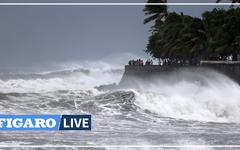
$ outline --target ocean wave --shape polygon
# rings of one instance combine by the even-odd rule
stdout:
[[[67,70],[63,68],[63,70],[44,73],[19,75],[19,74],[6,75],[9,79],[3,79],[1,74],[0,81],[0,98],[2,102],[1,109],[7,111],[7,113],[16,112],[24,112],[27,107],[30,112],[39,109],[39,113],[46,112],[58,112],[70,110],[80,110],[92,114],[98,113],[94,110],[99,110],[99,113],[110,115],[114,115],[126,113],[138,115],[154,116],[156,114],[160,117],[164,117],[187,120],[214,122],[240,122],[240,85],[224,75],[214,71],[210,70],[192,72],[186,70],[172,73],[167,76],[152,78],[153,82],[139,81],[136,88],[128,87],[127,86],[122,89],[114,88],[116,89],[105,91],[100,91],[93,87],[107,84],[118,83],[122,77],[123,69],[118,66],[112,66],[106,63],[94,63],[93,65],[77,66]],[[37,107],[31,109],[31,105]],[[40,106],[37,105],[44,104]]]
[[[97,70],[83,69],[65,70],[61,71],[53,72],[42,74],[16,74],[8,75],[10,74],[5,74],[0,77],[0,91],[3,93],[8,93],[15,92],[19,93],[34,92],[45,92],[61,90],[82,90],[93,89],[94,87],[106,84],[118,83],[121,77],[123,70],[121,69],[114,69],[110,68],[107,70],[100,70],[102,69]]]
[[[240,86],[229,78],[221,74],[214,71],[207,71],[202,73],[198,72],[179,72],[177,75],[175,74],[170,77],[155,80],[155,84],[147,85],[142,85],[141,90],[135,90],[136,100],[136,105],[142,108],[158,114],[161,116],[187,120],[207,121],[212,122],[240,122]]]

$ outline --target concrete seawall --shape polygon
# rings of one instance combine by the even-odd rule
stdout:
[[[192,72],[197,72],[195,73],[201,72],[201,73],[205,71],[206,70],[214,70],[216,71],[224,74],[231,78],[240,84],[240,61],[201,61],[200,65],[198,66],[188,66],[190,65],[182,66],[161,66],[157,65],[141,66],[132,66],[126,65],[125,67],[125,71],[121,80],[119,83],[119,86],[133,85],[138,84],[139,80],[147,82],[155,82],[152,79],[156,78],[167,77],[172,73],[186,70]]]
[[[201,67],[210,68],[222,73],[228,76],[240,84],[240,61],[201,61]]]

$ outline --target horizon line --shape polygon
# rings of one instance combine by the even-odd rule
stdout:
[[[41,3],[0,3],[0,6],[134,6],[151,5],[159,5],[176,6],[240,6],[240,3],[73,3],[75,2],[71,3],[68,2],[64,3],[43,3],[39,2]]]

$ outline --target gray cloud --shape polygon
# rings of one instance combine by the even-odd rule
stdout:
[[[142,13],[143,6],[0,6],[0,70],[9,69],[20,68],[43,64],[47,62],[56,61],[95,59],[100,59],[108,55],[123,53],[128,52],[142,56],[147,56],[143,51],[146,45],[150,27],[152,25],[143,25],[144,14]],[[172,11],[182,12],[196,16],[199,16],[205,10],[209,10],[215,7],[211,6],[193,6],[173,6],[169,8]],[[18,0],[17,2],[37,2],[39,1],[22,1]],[[1,0],[0,2],[16,2],[12,0],[11,1]],[[54,0],[50,2],[65,2],[62,0],[58,1]],[[118,2],[106,0],[102,2]],[[186,0],[186,2],[191,2],[191,0]],[[140,3],[145,1],[136,1]],[[124,3],[128,1],[120,1]],[[78,1],[70,1],[73,2],[80,2]]]

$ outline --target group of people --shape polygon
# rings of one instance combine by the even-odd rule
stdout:
[[[128,65],[134,65],[135,67],[135,65],[139,66],[143,66],[144,65],[144,61],[142,59],[138,59],[136,60],[129,60]]]
[[[169,58],[159,58],[158,61],[158,65],[162,66],[173,65],[197,65],[200,63],[196,60],[198,59],[192,58],[191,60],[185,59]],[[147,59],[145,63],[144,62],[142,59],[139,59],[135,60],[129,60],[128,65],[140,66],[147,65],[154,65],[153,60],[151,59]]]
[[[239,58],[239,55],[227,54],[224,55],[215,55],[211,56],[208,58],[209,60],[220,61],[235,61],[239,60],[238,56]]]
[[[140,66],[147,65],[153,65],[153,60],[150,59],[146,60],[145,64],[144,61],[142,59],[138,59],[136,60],[129,60],[128,65]]]
[[[145,63],[144,62],[142,59],[132,60],[131,59],[128,63],[128,65],[140,66],[149,65],[158,65],[162,66],[175,65],[173,66],[192,65],[192,66],[199,65],[200,63],[200,62],[197,58],[185,59],[181,59],[174,57],[170,57],[168,58],[158,58],[158,64],[156,63],[154,64],[152,59],[147,59]],[[208,58],[209,60],[222,61],[234,61],[239,59],[240,58],[240,54],[236,59],[233,54],[230,54],[226,55],[218,55],[212,56]]]
[[[233,55],[231,54],[229,55],[227,55],[219,56],[219,60],[233,61]]]
[[[159,65],[163,66],[164,65],[198,65],[199,63],[197,59],[195,58],[193,58],[189,60],[190,59],[186,59],[170,58],[159,58]]]
[[[153,65],[153,60],[152,59],[148,59],[145,63],[145,65]]]

